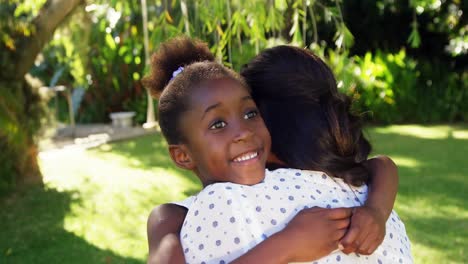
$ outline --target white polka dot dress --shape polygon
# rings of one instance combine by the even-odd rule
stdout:
[[[248,186],[231,183],[218,183],[210,185],[205,188],[190,201],[189,209],[181,231],[181,240],[186,262],[191,264],[228,263],[241,256],[256,245],[275,233],[283,229],[292,218],[302,209],[316,206],[329,208],[361,206],[367,197],[367,186],[357,187],[351,187],[339,179],[332,178],[321,172],[290,169],[279,169],[272,171],[267,171],[264,181],[256,185]],[[386,225],[386,235],[384,241],[372,255],[368,256],[353,254],[347,255],[338,250],[323,258],[310,263],[413,263],[411,255],[410,244],[404,225],[396,213],[392,212]]]

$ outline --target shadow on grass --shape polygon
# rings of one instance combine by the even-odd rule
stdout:
[[[54,189],[44,189],[40,187],[32,187],[27,190],[19,191],[0,201],[0,224],[0,263],[32,263],[36,264],[45,263],[142,263],[141,260],[120,256],[108,250],[98,248],[85,240],[64,229],[64,219],[69,212],[71,204],[80,203],[80,198],[76,192],[58,191]]]
[[[454,138],[453,133],[449,132],[446,137],[431,138],[386,131],[381,129],[369,129],[370,141],[374,143],[375,153],[387,155],[394,159],[399,168],[400,183],[397,204],[406,209],[398,212],[404,221],[411,239],[415,242],[437,250],[449,260],[457,262],[467,260],[464,250],[468,247],[468,241],[464,238],[468,237],[468,211],[465,204],[468,199],[468,164],[467,160],[468,150],[468,140],[463,138]]]
[[[426,246],[430,248],[435,249],[441,253],[446,261],[445,263],[466,263],[467,259],[464,251],[467,246],[466,240],[468,224],[467,223],[467,219],[459,216],[448,216],[446,217],[412,217],[405,221],[405,225],[410,237],[410,240]],[[413,254],[417,254],[422,252],[415,252],[413,247]],[[440,263],[442,262],[434,261],[431,263]]]

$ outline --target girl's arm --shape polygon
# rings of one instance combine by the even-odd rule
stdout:
[[[345,233],[349,224],[352,208],[343,208],[327,209],[315,207],[309,209],[305,209],[298,213],[283,230],[271,236],[256,246],[248,252],[231,263],[236,264],[259,263],[263,263],[267,264],[272,263],[278,264],[294,262],[299,262],[316,260],[329,254],[338,247],[338,243]]]
[[[398,178],[397,167],[391,159],[385,156],[380,156],[367,161],[366,165],[371,171],[370,191],[365,205],[355,209],[351,221],[351,225],[348,231],[341,241],[345,253],[356,252],[362,254],[371,254],[383,240],[385,233],[385,224],[393,208],[398,186]],[[327,228],[328,232],[338,232],[335,226],[314,224],[311,222],[326,219],[330,219],[330,215],[334,217],[334,210],[342,209],[330,209],[315,214],[309,213],[305,215],[306,209],[295,217],[299,219],[308,217],[308,224],[296,229],[292,228],[288,230],[304,230],[303,234],[308,234],[309,240],[308,244],[304,243],[294,243],[297,239],[286,229],[265,240],[243,256],[238,259],[233,263],[257,263],[260,259],[262,263],[278,263],[278,260],[290,260],[300,252],[299,247],[308,248],[308,260],[317,259],[330,253],[335,248],[332,241],[337,241],[325,236],[321,240],[318,232]],[[178,238],[187,210],[179,206],[171,204],[165,204],[154,209],[148,220],[148,231],[149,253],[148,263],[184,263],[184,256]],[[301,222],[292,222],[287,227],[299,226]],[[312,248],[311,243],[315,243]],[[316,249],[311,252],[311,248]]]
[[[179,234],[188,209],[174,204],[164,204],[154,208],[148,219],[147,226],[147,232],[149,248],[148,264],[185,264],[184,256],[179,239]]]
[[[378,156],[369,160],[365,163],[371,173],[370,188],[368,198],[365,204],[367,206],[376,209],[386,221],[391,213],[392,212],[398,189],[398,183],[399,181],[397,165],[387,156]]]
[[[387,156],[378,156],[367,161],[365,165],[370,171],[371,175],[368,198],[364,206],[356,208],[351,219],[350,229],[342,240],[341,245],[344,253],[356,252],[362,254],[372,254],[375,250],[382,242],[385,236],[385,227],[387,219],[392,211],[398,188],[398,174],[397,167],[393,161]]]

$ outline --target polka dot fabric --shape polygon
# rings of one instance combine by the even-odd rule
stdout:
[[[367,197],[367,186],[357,187],[351,187],[339,179],[332,178],[321,172],[296,170],[292,169],[279,169],[274,171],[267,171],[264,181],[256,185],[248,186],[231,183],[218,183],[210,185],[205,188],[189,202],[185,204],[189,209],[181,231],[181,240],[187,263],[229,263],[243,254],[273,234],[283,229],[292,218],[302,209],[316,206],[329,208],[361,206]],[[404,225],[396,213],[393,211],[386,225],[387,234],[381,246],[370,256],[354,254],[347,255],[338,250],[323,258],[310,263],[413,263],[410,250],[410,243],[406,233]]]

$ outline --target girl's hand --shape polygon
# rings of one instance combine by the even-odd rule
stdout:
[[[309,261],[321,258],[329,254],[338,248],[338,243],[343,237],[349,225],[352,208],[343,208],[327,209],[314,207],[316,208],[305,209],[298,213],[285,228],[278,234],[283,242],[282,244],[286,247],[287,258],[288,262],[294,262]]]
[[[340,247],[345,254],[348,254],[353,252],[365,255],[369,255],[373,253],[377,247],[381,244],[385,236],[386,219],[382,213],[377,209],[367,205],[359,207],[355,207],[351,219],[350,228],[340,243]]]

